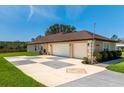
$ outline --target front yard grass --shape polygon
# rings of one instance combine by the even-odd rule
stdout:
[[[122,52],[122,57],[124,57],[124,52]]]
[[[45,87],[45,85],[38,82],[25,74],[17,68],[12,64],[2,57],[11,56],[34,56],[38,55],[37,53],[25,52],[17,52],[15,53],[4,53],[0,54],[0,87]]]
[[[124,73],[124,61],[122,61],[122,62],[114,64],[109,65],[107,68],[109,70],[115,71],[118,72]]]
[[[40,54],[33,52],[14,52],[12,53],[0,53],[0,57],[4,57],[13,56],[36,56]]]
[[[107,68],[109,70],[115,71],[118,72],[124,73],[124,61],[114,64],[110,64]],[[124,52],[122,52],[122,57],[124,57]]]

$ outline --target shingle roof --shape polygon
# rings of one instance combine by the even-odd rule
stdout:
[[[87,40],[92,40],[93,38],[93,33],[88,31],[82,31],[78,32],[66,33],[60,33],[51,35],[45,36],[40,39],[33,42],[31,44],[45,43],[60,42],[72,41]],[[113,40],[112,40],[109,38],[96,34],[94,35],[94,39],[99,40],[108,41],[113,42],[117,42]]]

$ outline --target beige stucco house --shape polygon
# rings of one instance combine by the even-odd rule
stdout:
[[[91,58],[93,52],[96,51],[102,51],[106,50],[110,51],[115,50],[115,48],[116,42],[106,37],[99,35],[95,34],[93,40],[93,33],[86,31],[79,31],[81,32],[65,33],[60,33],[52,35],[42,37],[41,39],[35,41],[30,43],[27,47],[27,51],[30,52],[40,52],[50,55],[54,55],[67,57],[78,58],[82,58],[86,57]]]

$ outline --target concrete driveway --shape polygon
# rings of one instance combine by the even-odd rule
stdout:
[[[105,70],[107,71],[101,71],[103,72],[96,73],[92,75],[90,75],[86,77],[81,78],[67,83],[63,84],[57,87],[124,87],[124,74],[119,73],[111,71]]]
[[[81,61],[83,60],[79,59],[69,58],[53,56],[43,55],[41,56],[25,56],[9,57],[5,57],[5,59],[6,59],[13,64],[18,68],[28,75],[35,79],[36,80],[48,86],[66,86],[66,84],[70,83],[74,81],[78,80],[91,75],[100,72],[105,71],[106,69],[102,67],[91,65],[82,64]],[[87,73],[68,73],[67,70],[69,68],[81,68],[85,69]],[[88,83],[90,81],[89,79]],[[72,84],[71,86],[73,86]],[[75,86],[77,86],[76,84]]]

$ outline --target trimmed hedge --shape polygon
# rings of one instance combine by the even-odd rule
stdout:
[[[121,57],[122,53],[121,51],[104,51],[100,52],[95,52],[94,55],[96,61],[99,62],[107,61],[119,58]]]

